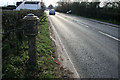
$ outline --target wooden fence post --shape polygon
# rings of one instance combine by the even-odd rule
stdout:
[[[38,30],[37,25],[39,18],[33,14],[29,14],[23,18],[25,21],[24,32],[26,36],[27,34],[29,41],[28,39],[29,50],[28,48],[29,52],[29,64],[32,66],[36,66],[37,61],[36,50],[36,35],[38,34]]]

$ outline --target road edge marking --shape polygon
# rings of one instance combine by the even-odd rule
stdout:
[[[109,37],[115,40],[120,41],[120,39],[119,39],[108,34],[101,31],[98,32]]]
[[[61,44],[63,49],[64,49],[65,53],[68,57],[70,61],[70,62],[72,65],[74,70],[77,75],[77,78],[81,78],[80,77],[76,69],[75,68],[75,67],[68,54],[62,42],[59,37],[58,33],[56,32],[53,24],[52,23],[51,19],[48,17],[49,20],[51,25],[52,26],[54,31],[55,31],[58,38]]]

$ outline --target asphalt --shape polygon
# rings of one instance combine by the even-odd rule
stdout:
[[[60,39],[66,50],[78,73],[81,78],[118,78],[118,49],[119,45],[118,44],[120,41],[118,33],[118,28],[103,24],[93,21],[92,21],[87,18],[80,17],[67,14],[60,13],[56,12],[56,15],[48,15],[48,16],[51,20],[51,22],[54,26],[55,30],[59,36]]]

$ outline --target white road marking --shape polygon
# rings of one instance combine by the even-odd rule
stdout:
[[[120,39],[117,38],[105,33],[101,31],[98,32],[109,37],[115,40],[120,41]],[[79,22],[77,19],[73,18],[68,17],[74,21]],[[79,25],[80,23],[84,25],[84,27],[87,27],[88,29],[89,26],[85,24],[80,22]],[[66,15],[65,17],[67,17]]]
[[[78,21],[77,24],[82,25],[85,27],[89,28],[89,26]]]
[[[87,27],[88,29],[88,26],[84,26]]]
[[[89,28],[89,26],[88,25],[83,23],[76,19],[73,19],[69,17],[70,19],[80,25],[84,25],[82,26]],[[68,17],[64,17],[64,18],[60,16],[59,17],[65,20],[70,21],[66,19]]]
[[[80,78],[80,77],[77,71],[74,66],[74,65],[71,60],[63,44],[60,38],[58,37],[58,38],[60,42],[61,43],[66,55],[67,55],[69,59],[71,64],[72,64],[73,68],[75,71],[77,77],[75,78]],[[54,26],[50,18],[49,19],[49,20],[51,24],[52,27],[53,25],[53,28],[57,35],[58,36],[58,34],[55,30]]]
[[[115,40],[120,41],[120,39],[117,38],[110,35],[100,31],[98,32],[109,37]]]

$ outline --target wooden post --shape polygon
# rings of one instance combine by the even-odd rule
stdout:
[[[29,50],[29,64],[35,66],[36,66],[37,61],[36,56],[37,58],[36,53],[36,36],[34,35],[30,35],[32,36],[28,36],[29,42],[28,40]]]
[[[37,26],[38,20],[39,18],[33,14],[29,14],[23,18],[25,21],[25,25],[24,29],[25,27],[24,32],[26,36],[27,34],[29,41],[28,39],[29,51],[29,64],[32,66],[36,66],[37,61],[36,50],[36,35],[38,34],[38,30]]]

